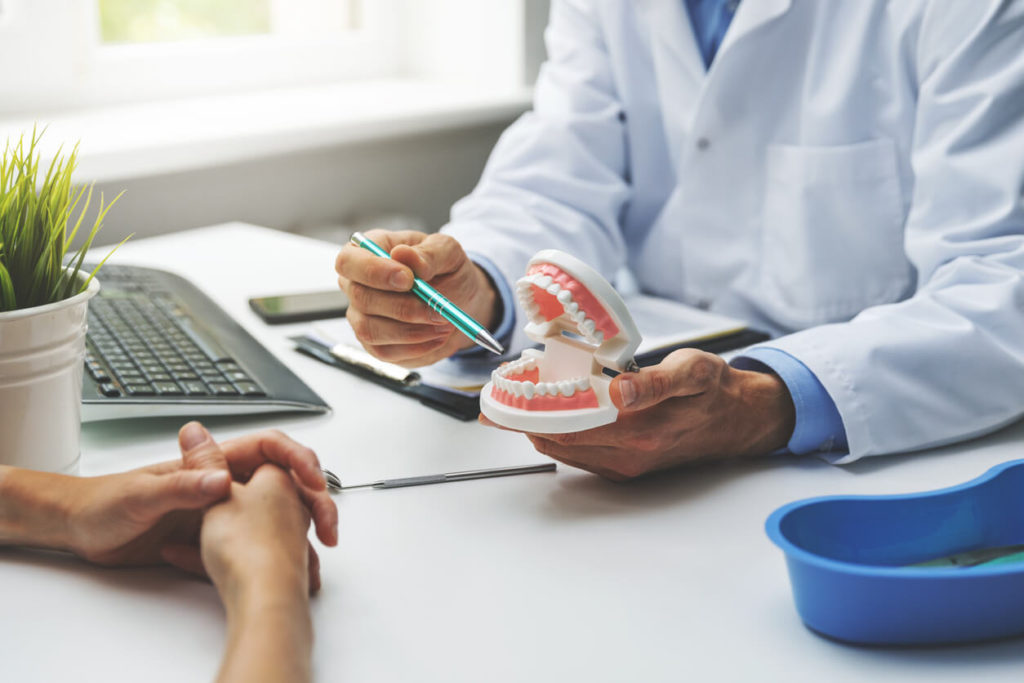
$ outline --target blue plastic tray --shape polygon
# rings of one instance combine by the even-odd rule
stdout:
[[[825,497],[797,501],[777,509],[765,522],[769,538],[784,551],[797,610],[807,627],[839,640],[872,644],[918,644],[972,641],[1024,634],[1024,563],[964,568],[914,568],[904,566],[975,549],[1024,543],[1024,460],[1015,460],[993,468],[977,479],[950,488],[909,495]]]

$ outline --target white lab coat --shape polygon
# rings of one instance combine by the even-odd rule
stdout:
[[[622,265],[630,266],[643,290],[737,316],[782,335],[770,343],[804,362],[824,384],[842,416],[851,450],[841,463],[867,455],[918,449],[989,432],[1024,415],[1024,0],[744,0],[709,71],[705,71],[682,0],[555,0],[547,35],[549,57],[537,84],[535,106],[502,136],[474,193],[454,206],[448,230],[469,250],[485,255],[514,283],[535,251],[552,246],[572,252],[610,276]]]

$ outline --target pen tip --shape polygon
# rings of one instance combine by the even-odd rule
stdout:
[[[492,337],[488,334],[481,334],[476,337],[474,341],[479,345],[495,354],[501,356],[504,352],[504,347]]]

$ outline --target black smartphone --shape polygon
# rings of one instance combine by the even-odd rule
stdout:
[[[268,324],[281,324],[341,317],[345,315],[348,305],[348,299],[341,290],[325,291],[258,297],[248,299],[251,309]]]

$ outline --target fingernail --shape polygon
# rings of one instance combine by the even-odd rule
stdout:
[[[431,310],[429,316],[431,321],[437,323],[443,323],[447,321],[438,311]]]
[[[621,379],[619,385],[620,393],[623,407],[627,407],[636,401],[637,394],[635,384],[631,379]]]
[[[391,286],[400,289],[408,289],[411,285],[408,275],[405,271],[399,271],[392,274],[389,280]]]
[[[216,470],[204,474],[200,481],[200,489],[203,494],[213,494],[222,491],[228,479],[228,473],[223,470]]]
[[[181,446],[184,450],[190,450],[204,443],[209,437],[209,433],[201,423],[197,422],[189,422],[182,430],[179,438]]]

